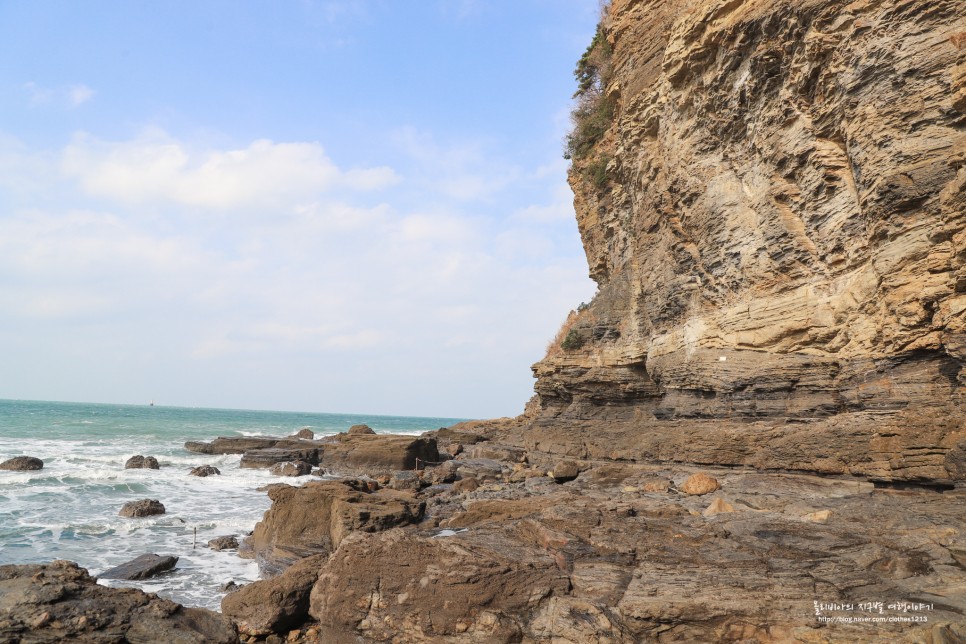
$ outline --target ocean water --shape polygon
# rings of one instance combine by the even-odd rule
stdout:
[[[38,563],[59,559],[72,559],[95,575],[144,553],[180,556],[175,570],[144,582],[101,581],[106,585],[138,587],[187,605],[218,609],[223,595],[219,587],[231,579],[240,584],[259,579],[257,566],[231,552],[208,550],[205,543],[216,536],[234,534],[240,538],[251,530],[271,504],[266,494],[255,489],[270,482],[304,483],[317,477],[278,478],[263,470],[239,468],[240,455],[202,455],[183,450],[187,440],[209,440],[217,436],[261,435],[286,436],[308,426],[318,437],[344,431],[353,424],[366,423],[379,433],[417,434],[453,424],[460,419],[352,415],[0,400],[0,461],[23,454],[43,459],[44,469],[32,472],[0,472],[0,564]],[[147,498],[160,500],[166,508],[166,515],[136,519],[118,517],[118,511],[125,502]],[[137,453],[158,458],[160,470],[122,468],[126,460]],[[196,477],[187,475],[192,467],[205,464],[217,466],[222,476]]]

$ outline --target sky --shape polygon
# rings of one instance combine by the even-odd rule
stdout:
[[[569,311],[595,293],[577,231],[561,146],[569,123],[574,64],[592,38],[599,11],[597,0],[117,0],[100,2],[0,0],[0,398],[306,411],[480,418],[517,415],[534,391],[531,370]]]

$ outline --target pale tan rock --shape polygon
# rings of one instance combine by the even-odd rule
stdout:
[[[826,523],[831,515],[831,511],[827,510],[822,510],[811,513],[805,515],[804,518],[806,520],[818,523]]]
[[[702,495],[710,493],[720,489],[720,485],[716,479],[703,473],[696,473],[687,478],[680,488],[682,492],[688,495]]]
[[[736,511],[734,505],[719,497],[714,500],[702,513],[703,516],[708,517],[724,513],[733,513]]]

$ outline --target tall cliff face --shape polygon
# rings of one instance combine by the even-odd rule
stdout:
[[[862,475],[887,480],[966,481],[966,4],[958,0],[614,0],[601,24],[611,71],[603,91],[615,110],[608,129],[570,169],[577,216],[592,276],[601,287],[594,301],[573,318],[569,350],[554,348],[534,368],[539,407],[528,442],[551,450]]]

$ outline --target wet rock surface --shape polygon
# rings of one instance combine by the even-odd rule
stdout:
[[[279,476],[296,477],[309,475],[313,468],[312,464],[306,461],[298,460],[293,462],[291,461],[276,463],[270,467],[270,472],[274,475]]]
[[[156,458],[152,456],[134,455],[125,462],[124,467],[126,469],[137,469],[141,468],[148,469],[159,469],[160,467]]]
[[[239,547],[239,540],[233,535],[226,535],[217,537],[208,541],[207,545],[210,549],[218,551],[236,549]]]
[[[27,456],[19,456],[0,462],[0,470],[15,471],[30,471],[41,470],[43,467],[43,461],[39,458]]]
[[[238,641],[236,629],[228,618],[208,610],[185,607],[132,588],[116,589],[101,586],[82,568],[71,562],[57,561],[42,565],[0,566],[0,641],[42,644],[69,642],[101,643],[126,642],[138,643],[163,642],[177,644],[230,644]]]
[[[221,474],[220,470],[216,467],[209,465],[196,466],[190,470],[189,475],[203,477],[217,475]]]
[[[135,518],[165,514],[166,510],[163,504],[159,500],[143,499],[144,500],[132,501],[124,504],[119,512],[119,516],[131,518]]]
[[[107,579],[136,580],[147,579],[174,568],[179,558],[172,556],[163,556],[155,554],[144,554],[130,561],[105,571],[98,575],[99,578]]]

